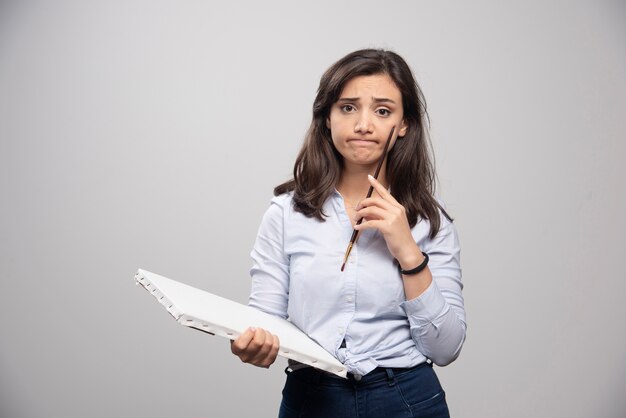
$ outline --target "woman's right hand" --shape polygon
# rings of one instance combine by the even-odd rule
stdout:
[[[279,341],[278,337],[263,329],[259,328],[248,328],[241,335],[231,342],[231,349],[232,353],[239,357],[242,362],[252,364],[259,367],[268,368],[275,360],[277,356],[279,348]]]

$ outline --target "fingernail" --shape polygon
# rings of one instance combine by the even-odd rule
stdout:
[[[375,178],[370,174],[368,174],[368,178],[373,179]]]
[[[256,331],[256,328],[254,327],[250,327],[250,329],[252,332]]]

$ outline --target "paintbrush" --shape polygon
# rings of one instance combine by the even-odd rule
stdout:
[[[385,159],[393,134],[395,130],[395,125],[391,130],[391,131],[384,147],[384,149],[379,161],[373,177],[377,179],[383,163]],[[358,230],[354,229],[351,238],[344,257],[343,263],[341,267],[341,271],[343,272],[347,261],[358,235]],[[373,187],[374,186],[370,185],[366,198],[370,198],[373,192]],[[360,218],[356,223],[356,225],[360,225],[364,218]]]

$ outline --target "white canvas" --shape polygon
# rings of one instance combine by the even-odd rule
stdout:
[[[180,324],[212,334],[231,339],[235,339],[249,327],[256,327],[265,329],[279,337],[280,343],[279,355],[317,368],[345,378],[347,374],[346,367],[289,321],[265,313],[250,307],[139,268],[135,276],[136,281],[155,297]]]

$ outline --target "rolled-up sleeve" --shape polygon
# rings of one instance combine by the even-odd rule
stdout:
[[[420,352],[440,366],[445,366],[457,358],[460,352],[466,336],[466,319],[462,293],[463,285],[461,279],[460,254],[460,246],[456,228],[452,222],[442,215],[442,223],[439,231],[435,238],[424,242],[421,249],[429,255],[429,268],[432,274],[433,280],[430,286],[419,296],[401,304],[406,313],[410,323],[411,335]]]
[[[270,314],[285,318],[287,317],[287,313],[289,286],[289,261],[284,251],[284,197],[274,197],[270,206],[263,217],[251,255],[253,263],[250,273],[252,280],[251,291],[249,299],[249,306]]]

